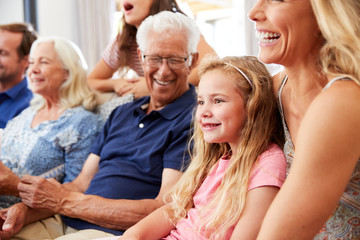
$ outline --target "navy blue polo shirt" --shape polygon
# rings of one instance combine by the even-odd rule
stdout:
[[[109,199],[154,199],[158,194],[161,186],[162,174],[164,168],[168,168],[180,170],[185,161],[189,160],[187,145],[189,140],[192,115],[195,104],[195,88],[191,85],[189,90],[180,97],[160,110],[146,114],[146,110],[142,107],[149,103],[150,97],[140,98],[134,102],[120,106],[111,113],[101,133],[92,147],[91,152],[100,156],[99,169],[97,173],[92,180],[85,194],[97,195]],[[76,229],[96,229],[112,233],[116,235],[120,235],[124,232],[104,228],[78,219],[63,217],[64,222],[68,225]]]
[[[33,96],[31,91],[27,88],[27,80],[25,77],[22,81],[10,89],[4,92],[0,92],[0,128],[5,128],[8,121],[16,116],[23,110],[28,107],[31,100]]]

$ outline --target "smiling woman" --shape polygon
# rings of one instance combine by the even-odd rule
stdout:
[[[101,127],[101,122],[97,115],[91,112],[96,106],[95,94],[86,86],[86,64],[79,49],[71,42],[62,38],[52,37],[48,38],[41,38],[33,43],[30,53],[30,66],[28,70],[32,90],[35,95],[30,107],[26,109],[18,116],[10,121],[5,128],[1,140],[1,162],[0,166],[3,176],[0,185],[7,185],[9,189],[5,191],[0,191],[0,194],[16,196],[0,196],[0,207],[8,207],[19,200],[14,197],[18,196],[17,184],[22,176],[29,175],[52,177],[63,183],[72,181],[80,173],[83,164],[89,153],[89,147],[95,139]]]
[[[60,94],[59,90],[61,85],[65,82],[68,77],[68,71],[63,68],[62,64],[55,51],[53,42],[45,42],[40,44],[32,51],[31,56],[29,60],[29,75],[31,83],[31,88],[34,93],[41,95],[45,98],[51,103],[47,103],[57,105],[60,98],[59,94]],[[32,127],[38,125],[37,119],[40,115],[38,113],[34,119]],[[60,116],[54,115],[54,118],[56,119]],[[61,114],[61,112],[56,110],[57,114]]]
[[[259,44],[260,52],[259,57],[262,62],[282,64],[285,69],[274,77],[274,90],[277,95],[286,141],[284,148],[287,160],[287,180],[267,213],[257,239],[271,240],[294,239],[360,239],[359,217],[360,213],[359,183],[360,169],[360,94],[359,47],[360,5],[358,0],[296,0],[278,1],[258,0],[248,15],[256,24],[256,29],[260,34]]]

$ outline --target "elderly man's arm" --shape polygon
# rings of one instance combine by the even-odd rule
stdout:
[[[86,195],[80,192],[71,191],[55,181],[28,176],[22,183],[22,199],[25,204],[33,208],[37,208],[53,210],[57,213],[74,218],[78,218],[104,227],[113,229],[124,230],[133,225],[153,211],[164,204],[163,199],[165,193],[177,182],[181,175],[181,172],[173,169],[165,168],[162,175],[162,183],[160,191],[158,195],[155,199],[129,200],[121,199],[120,200],[108,199],[93,195]]]

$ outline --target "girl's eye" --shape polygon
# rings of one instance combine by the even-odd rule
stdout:
[[[223,102],[225,102],[221,99],[214,99],[214,103],[217,104]]]
[[[204,101],[202,100],[198,100],[198,105],[203,105],[204,103]]]

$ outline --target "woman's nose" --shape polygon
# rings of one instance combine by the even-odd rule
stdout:
[[[39,73],[40,71],[40,70],[37,64],[33,63],[31,65],[30,63],[28,70],[28,74],[33,73]]]
[[[253,7],[253,8],[248,11],[248,15],[249,19],[255,22],[264,20],[265,18],[264,9],[265,5],[265,1],[261,0],[258,0],[254,6]]]

